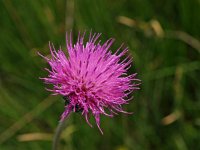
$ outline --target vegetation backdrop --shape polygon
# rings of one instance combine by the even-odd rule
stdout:
[[[102,33],[102,42],[113,36],[116,40],[115,44],[112,48],[113,52],[123,42],[130,48],[130,52],[134,59],[133,67],[130,69],[130,73],[137,72],[139,77],[142,81],[141,90],[134,93],[134,99],[124,109],[134,112],[134,115],[128,115],[121,114],[111,119],[102,115],[101,124],[105,134],[102,136],[96,127],[92,128],[89,127],[80,113],[74,113],[70,118],[68,127],[63,132],[60,149],[77,150],[144,150],[148,149],[157,150],[181,150],[200,149],[200,82],[199,78],[200,64],[200,16],[200,0],[169,0],[165,1],[157,0],[48,0],[36,0],[32,1],[16,0],[0,0],[0,58],[0,150],[46,150],[51,148],[52,137],[55,130],[64,107],[64,103],[61,96],[52,96],[44,88],[44,84],[39,78],[48,74],[42,69],[49,66],[37,54],[38,51],[45,55],[49,55],[48,42],[52,41],[58,49],[60,46],[65,47],[65,33],[72,29],[75,36],[80,31],[91,30]]]

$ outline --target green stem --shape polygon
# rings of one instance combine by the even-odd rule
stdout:
[[[68,117],[69,119],[70,111],[66,116],[64,120],[59,122],[59,124],[58,125],[53,139],[52,150],[58,150],[59,143],[62,131],[66,128],[68,122],[67,121]]]

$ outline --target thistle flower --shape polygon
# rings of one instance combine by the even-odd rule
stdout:
[[[76,44],[73,45],[71,33],[70,36],[66,35],[66,47],[68,54],[67,56],[60,48],[57,52],[54,47],[53,44],[49,43],[49,46],[51,54],[51,58],[44,57],[40,54],[43,58],[47,61],[51,68],[50,70],[45,68],[49,74],[47,78],[42,78],[46,84],[52,84],[54,89],[47,89],[56,95],[58,94],[68,98],[68,105],[65,106],[65,110],[61,116],[61,121],[72,111],[76,112],[77,110],[81,110],[82,114],[85,118],[87,123],[92,126],[89,121],[90,112],[94,116],[97,125],[102,134],[103,133],[100,127],[100,115],[103,114],[107,116],[112,117],[118,113],[116,112],[128,113],[122,109],[122,104],[128,104],[128,95],[133,91],[139,89],[138,84],[134,83],[134,81],[140,81],[136,77],[136,73],[131,75],[127,75],[127,70],[131,67],[132,59],[130,56],[126,56],[125,59],[121,60],[121,57],[128,53],[128,48],[123,49],[120,53],[120,51],[123,47],[123,43],[114,54],[111,53],[110,48],[114,41],[112,38],[108,40],[103,44],[98,40],[101,34],[94,34],[90,33],[88,41],[84,44],[84,33],[82,36],[79,34]]]

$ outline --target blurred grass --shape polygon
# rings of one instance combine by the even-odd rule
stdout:
[[[70,123],[74,127],[66,129],[65,134],[61,143],[63,149],[82,149],[93,150],[97,149],[112,150],[176,149],[181,150],[200,149],[200,91],[200,84],[199,77],[200,63],[199,46],[200,32],[199,28],[200,24],[200,1],[196,0],[170,0],[166,1],[154,0],[120,0],[116,1],[112,0],[101,0],[97,1],[87,0],[70,0],[66,1],[58,0],[37,0],[33,1],[11,0],[2,0],[0,3],[0,25],[1,29],[0,40],[0,123],[0,150],[9,150],[14,149],[18,150],[35,149],[39,150],[50,149],[51,145],[49,138],[53,133],[58,123],[59,117],[63,110],[63,102],[59,96],[52,98],[47,95],[51,94],[44,90],[44,84],[37,78],[47,74],[42,70],[47,64],[36,54],[37,50],[44,54],[49,54],[48,47],[48,40],[56,44],[57,48],[60,44],[63,48],[65,44],[65,32],[73,29],[74,35],[77,35],[78,31],[91,30],[103,33],[102,39],[105,40],[110,37],[116,38],[116,43],[113,47],[114,51],[123,41],[130,49],[130,51],[134,58],[134,65],[129,72],[138,71],[138,77],[143,80],[141,90],[136,92],[134,99],[125,109],[134,111],[135,114],[130,116],[120,115],[112,119],[102,116],[102,127],[104,131],[104,136],[100,134],[97,128],[90,128],[80,114],[73,114]],[[42,136],[48,135],[46,140],[37,139],[38,135]],[[29,135],[37,135],[31,140]],[[27,137],[24,141],[22,137]]]

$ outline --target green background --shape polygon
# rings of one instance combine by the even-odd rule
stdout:
[[[113,118],[101,116],[101,126],[104,132],[102,136],[95,124],[93,129],[89,127],[80,113],[75,113],[71,115],[68,127],[63,132],[60,149],[77,150],[144,150],[148,149],[157,150],[183,150],[200,149],[200,83],[199,79],[200,63],[200,16],[200,0],[169,0],[165,1],[159,0],[70,0],[66,1],[58,0],[1,0],[0,3],[0,150],[43,150],[51,149],[52,137],[58,123],[60,115],[64,108],[64,103],[61,96],[52,96],[44,88],[45,86],[39,78],[47,75],[43,68],[48,66],[46,62],[37,55],[37,50],[45,55],[49,55],[48,42],[52,41],[58,49],[60,46],[65,47],[65,32],[72,30],[76,38],[78,31],[91,31],[102,33],[102,42],[111,37],[115,37],[116,41],[112,47],[113,53],[123,42],[129,47],[130,52],[134,59],[133,67],[130,69],[130,73],[137,72],[139,77],[142,81],[141,90],[134,92],[134,99],[124,108],[129,111],[133,111],[135,115],[127,115],[121,114]],[[95,120],[91,119],[93,124]]]

